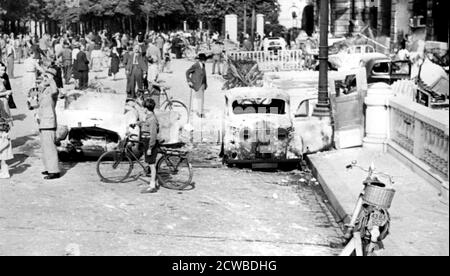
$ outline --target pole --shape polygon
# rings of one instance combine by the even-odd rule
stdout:
[[[329,16],[328,18],[329,10],[329,0],[321,0],[320,13],[320,43],[319,62],[320,60],[319,69],[319,80],[318,103],[314,109],[313,116],[320,117],[331,117],[330,103],[328,93],[328,53],[329,49],[328,44],[328,30]]]
[[[255,37],[255,33],[256,17],[256,11],[255,6],[253,6],[252,11],[252,20],[251,33],[251,37],[252,45],[254,45]]]
[[[247,4],[246,0],[244,0],[244,19],[243,32],[245,36],[247,33]]]

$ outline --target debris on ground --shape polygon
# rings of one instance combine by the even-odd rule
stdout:
[[[81,254],[80,245],[73,243],[71,244],[70,244],[65,248],[65,252],[64,256],[81,256]]]

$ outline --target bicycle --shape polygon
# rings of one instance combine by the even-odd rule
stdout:
[[[368,177],[363,181],[364,189],[360,194],[350,222],[347,226],[347,230],[344,237],[346,241],[346,246],[340,256],[347,256],[356,254],[356,256],[376,256],[376,251],[384,249],[383,240],[388,236],[390,228],[390,215],[388,210],[391,206],[395,194],[395,190],[391,188],[394,183],[393,178],[389,175],[375,170],[374,165],[371,165],[368,170],[358,166],[356,160],[346,167],[349,169],[358,168],[368,173]],[[377,175],[389,179],[389,188],[378,179]]]
[[[123,183],[130,178],[136,162],[142,168],[142,172],[131,178],[135,181],[150,174],[149,168],[140,161],[143,155],[143,142],[137,140],[138,135],[129,135],[120,144],[117,150],[110,151],[103,154],[97,162],[97,173],[102,182],[116,184]],[[163,144],[163,141],[157,143],[156,149],[162,157],[158,161],[156,166],[157,170],[157,179],[160,185],[168,189],[177,190],[184,190],[189,186],[194,186],[193,179],[193,174],[192,167],[188,159],[188,152],[179,149],[185,145],[183,143],[171,144]]]
[[[189,113],[188,108],[183,102],[178,100],[174,100],[172,96],[171,98],[167,92],[171,88],[161,85],[157,85],[156,88],[151,89],[142,95],[142,97],[146,97],[146,94],[150,96],[162,96],[165,98],[160,107],[161,110],[173,112],[174,111],[180,115],[182,119],[180,120],[187,122],[189,117]],[[158,90],[157,88],[159,88],[159,92]],[[161,81],[160,84],[162,83]]]

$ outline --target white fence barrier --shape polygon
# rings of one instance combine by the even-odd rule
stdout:
[[[299,70],[303,70],[304,66],[304,57],[301,50],[282,50],[277,52],[273,51],[252,51],[230,52],[227,53],[229,57],[235,60],[251,60],[257,62],[261,71],[284,71]]]

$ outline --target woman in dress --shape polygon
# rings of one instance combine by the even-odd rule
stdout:
[[[113,46],[110,55],[111,60],[110,69],[109,71],[113,80],[115,81],[116,79],[116,75],[119,71],[120,61],[120,57],[116,46]]]
[[[6,72],[6,65],[1,62],[0,63],[0,108],[2,112],[1,116],[7,119],[11,119],[11,114],[9,104],[9,97],[12,97],[12,91],[8,75]]]

